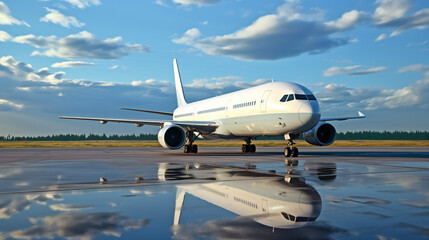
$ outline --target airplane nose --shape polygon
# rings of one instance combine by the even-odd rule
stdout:
[[[322,203],[320,195],[316,191],[312,189],[308,189],[300,194],[299,201],[299,205],[303,215],[310,216],[318,217],[321,213]]]
[[[300,108],[298,113],[299,117],[300,122],[305,125],[307,124],[311,125],[315,125],[319,122],[320,118],[320,112],[318,106],[318,105],[307,102],[308,103],[303,103]]]

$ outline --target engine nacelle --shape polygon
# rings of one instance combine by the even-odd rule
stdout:
[[[322,146],[326,146],[331,144],[335,141],[336,135],[336,131],[334,127],[330,124],[329,123],[319,122],[315,127],[308,131],[302,134],[305,141],[313,145]]]
[[[165,126],[159,131],[158,136],[158,140],[161,145],[165,148],[174,149],[178,149],[182,148],[186,141],[186,133],[184,129],[177,125],[171,124]]]

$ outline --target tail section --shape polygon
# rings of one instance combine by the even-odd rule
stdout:
[[[182,83],[178,66],[176,58],[175,60],[174,58],[173,63],[174,70],[175,84],[177,100],[178,107],[187,104],[185,98],[184,94],[183,89]]]

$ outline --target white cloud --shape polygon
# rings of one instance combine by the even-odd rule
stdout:
[[[411,1],[409,0],[377,0],[375,4],[379,4],[374,13],[373,17],[376,22],[376,24],[385,24],[401,18],[411,9]]]
[[[29,87],[17,87],[17,90],[23,91],[27,91],[27,92],[31,91],[31,88]]]
[[[64,27],[69,28],[70,26],[81,27],[85,25],[85,23],[79,22],[75,17],[71,16],[66,16],[61,13],[55,9],[45,8],[48,12],[45,16],[40,19],[40,21],[47,22],[51,22],[55,24],[58,24]]]
[[[429,65],[415,64],[416,65],[411,65],[400,68],[400,70],[398,72],[400,73],[412,71],[417,72],[424,72],[429,71]]]
[[[171,7],[162,0],[156,0],[155,3],[155,4],[166,7]]]
[[[405,30],[415,28],[421,29],[425,28],[429,26],[429,8],[419,10],[413,14],[407,16],[407,14],[412,8],[412,4],[413,0],[379,0],[375,3],[379,4],[374,13],[373,18],[377,26],[384,27],[392,28],[395,30],[388,36],[392,37],[398,35]],[[386,36],[383,38],[379,40],[381,40],[385,38]]]
[[[8,33],[4,31],[0,31],[0,42],[2,42],[10,40],[12,38]]]
[[[64,77],[65,73],[61,72],[50,73],[48,68],[42,68],[38,70],[34,70],[30,64],[26,64],[22,62],[17,61],[11,56],[5,56],[0,58],[0,72],[4,72],[4,76],[15,79],[18,81],[27,81],[48,83],[51,85],[55,85],[63,82],[62,78]],[[25,87],[18,90],[25,91],[30,89],[25,86],[21,86],[19,87]]]
[[[69,3],[73,6],[78,8],[83,9],[92,5],[96,6],[101,5],[101,1],[99,0],[62,0]]]
[[[185,32],[182,37],[171,40],[175,43],[191,46],[209,55],[223,55],[230,56],[237,59],[254,60],[272,60],[295,56],[306,53],[314,54],[326,51],[332,48],[347,44],[351,41],[336,35],[336,33],[349,29],[356,25],[361,18],[361,13],[355,10],[345,13],[339,20],[324,22],[321,18],[320,13],[310,14],[302,14],[296,11],[293,3],[288,2],[278,8],[276,14],[271,14],[260,17],[250,25],[233,33],[219,36],[200,38],[201,32],[195,28],[190,29]]]
[[[352,10],[343,14],[341,18],[335,21],[332,21],[326,22],[326,25],[339,30],[344,30],[354,26],[358,21],[362,19],[362,13],[356,10]]]
[[[184,5],[189,5],[193,4],[200,5],[207,5],[217,3],[221,1],[219,0],[173,0],[174,3],[176,3]]]
[[[376,67],[370,68],[363,70],[356,71],[348,73],[350,75],[360,75],[376,73],[388,70],[388,68],[383,66],[379,66],[381,67]]]
[[[388,70],[387,69],[387,67],[382,66],[363,69],[362,68],[364,67],[360,65],[352,65],[354,66],[340,67],[334,66],[324,71],[323,74],[324,77],[330,77],[336,75],[342,74],[355,75],[359,75],[370,74]],[[362,69],[362,70],[358,70],[358,69]]]
[[[30,25],[24,21],[17,20],[16,18],[12,17],[9,9],[1,0],[0,3],[0,25],[14,25],[12,24],[20,25],[24,25],[28,27],[30,27]]]
[[[238,86],[240,82],[236,82],[241,79],[239,76],[227,76],[225,77],[216,78],[206,79],[208,78],[200,79],[196,79],[190,84],[184,85],[187,87],[196,88],[217,89],[223,89],[227,87],[234,86]]]
[[[92,207],[87,205],[83,205],[67,204],[53,204],[49,206],[52,210],[57,211],[63,211],[67,212],[72,211],[79,211],[85,209],[91,209]]]
[[[51,65],[51,67],[56,68],[68,68],[84,66],[91,66],[95,64],[93,63],[86,62],[80,61],[67,61],[63,62],[58,62]]]
[[[38,51],[34,51],[31,55],[39,55],[69,59],[89,58],[98,59],[113,59],[122,57],[134,52],[147,52],[149,49],[139,44],[121,44],[122,38],[118,37],[102,40],[97,39],[90,33],[86,31],[79,32],[81,33],[69,35],[63,38],[59,39],[55,36],[50,36],[46,37],[42,36],[34,36],[32,34],[14,37],[13,41],[20,43],[26,43],[32,45],[37,48],[48,49],[42,52]]]
[[[27,34],[29,35],[24,35],[18,36],[13,38],[12,41],[23,44],[25,43],[30,44],[37,48],[46,48],[50,47],[52,48],[56,46],[57,40],[58,42],[57,37],[53,35],[51,36],[43,37],[45,36],[36,36],[32,34]]]
[[[192,29],[188,29],[182,36],[183,37],[173,39],[173,42],[179,44],[187,44],[193,42],[195,38],[197,38],[201,36],[201,32],[196,28],[190,28]]]
[[[127,83],[100,82],[78,79],[65,79],[65,72],[61,71],[51,73],[47,67],[36,70],[29,64],[15,60],[12,56],[0,57],[0,80],[2,83],[0,90],[0,95],[2,100],[0,106],[0,112],[5,111],[19,110],[25,106],[25,111],[33,111],[37,109],[37,115],[48,112],[54,112],[57,114],[64,111],[64,109],[69,109],[71,114],[75,113],[80,114],[83,112],[89,114],[94,114],[94,108],[101,114],[109,109],[132,105],[138,102],[144,102],[149,105],[154,104],[158,104],[161,99],[166,105],[161,105],[160,109],[169,107],[174,104],[174,91],[173,84],[170,82],[151,79],[144,81],[135,81]],[[61,100],[57,98],[62,96]]]
[[[103,235],[117,237],[121,237],[122,231],[127,231],[131,229],[135,229],[145,227],[150,221],[145,219],[134,220],[116,213],[102,212],[95,212],[93,213],[62,213],[58,215],[42,217],[43,218],[31,218],[28,220],[34,225],[27,229],[11,231],[5,234],[7,237],[17,239],[43,238],[48,239],[56,239],[60,238],[69,239],[92,239],[100,235]]]
[[[345,104],[353,108],[362,108],[367,110],[390,109],[395,109],[405,107],[414,107],[417,109],[429,109],[429,96],[427,93],[429,90],[429,70],[424,73],[424,78],[399,89],[364,88],[348,88],[344,85],[334,84],[328,84],[323,86],[321,90],[315,93],[322,105],[329,109],[339,109],[344,108]],[[420,71],[429,67],[425,65],[423,69],[417,68]]]
[[[170,82],[166,81],[160,81],[153,79],[148,79],[143,81],[141,80],[132,81],[130,84],[131,86],[140,87],[154,87],[158,88],[164,92],[166,92],[172,88],[172,84]]]
[[[14,102],[4,99],[0,99],[0,106],[3,106],[12,107],[19,110],[23,108],[25,106],[22,104],[14,103]]]
[[[323,76],[328,77],[330,77],[336,75],[348,73],[357,69],[363,66],[359,65],[355,65],[353,66],[341,67],[337,67],[335,66],[328,69],[323,72]]]
[[[379,41],[383,40],[387,38],[387,34],[383,33],[379,35],[375,41]]]

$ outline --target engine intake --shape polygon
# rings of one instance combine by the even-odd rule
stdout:
[[[334,127],[331,124],[327,123],[319,122],[315,127],[308,131],[302,134],[305,141],[313,145],[321,146],[325,146],[330,145],[335,141],[336,135],[336,131]]]
[[[174,149],[178,149],[182,148],[186,141],[186,133],[184,129],[177,125],[171,124],[165,126],[159,131],[158,136],[158,140],[161,145],[165,148]]]

